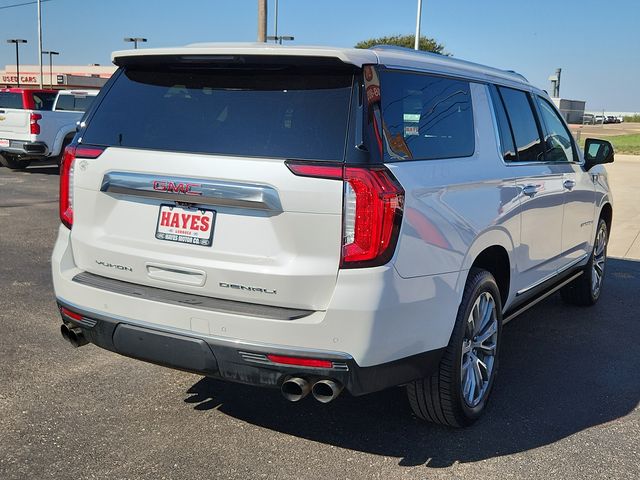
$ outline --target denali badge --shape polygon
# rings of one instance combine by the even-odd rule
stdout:
[[[247,291],[263,293],[268,294],[277,294],[277,291],[274,289],[264,289],[266,288],[248,286],[237,284],[232,284],[223,282],[219,282],[219,286],[223,288],[227,288]]]
[[[115,264],[108,262],[96,260],[96,263],[101,266],[108,268],[113,268],[118,270],[125,271],[133,272],[133,271],[132,267],[116,264]]]
[[[195,183],[177,182],[161,180],[154,180],[152,185],[154,190],[156,191],[180,194],[187,195],[202,195],[202,192],[196,191],[193,190],[194,186],[196,188],[202,185]]]

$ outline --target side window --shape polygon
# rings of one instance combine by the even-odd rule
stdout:
[[[471,94],[469,82],[424,74],[382,70],[380,74],[381,90],[381,102],[385,156],[389,161],[428,159],[439,159],[472,156],[475,150],[475,140]]]
[[[55,93],[50,93],[42,92],[33,94],[33,98],[35,110],[52,110],[55,101],[56,95]]]
[[[574,148],[570,133],[560,118],[556,110],[548,101],[541,97],[537,97],[544,130],[545,142],[545,156],[548,161],[578,161],[577,153]]]
[[[504,161],[516,161],[517,157],[513,135],[503,102],[494,84],[489,86],[493,106],[496,117],[501,144],[502,153]]]
[[[527,93],[522,91],[504,87],[497,87],[501,96],[509,118],[517,150],[518,161],[544,161],[544,153],[533,109]]]

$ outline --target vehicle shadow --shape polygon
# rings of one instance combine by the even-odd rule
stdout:
[[[501,355],[501,367],[492,399],[485,416],[471,428],[455,430],[419,422],[411,414],[403,389],[398,388],[362,397],[352,397],[345,393],[329,405],[322,405],[309,397],[297,404],[286,402],[276,390],[260,389],[203,378],[191,387],[185,400],[199,410],[217,409],[227,415],[258,426],[291,435],[348,449],[398,458],[401,466],[427,465],[434,468],[451,466],[454,462],[470,462],[521,452],[547,445],[590,427],[614,420],[632,412],[640,399],[640,323],[637,318],[640,307],[640,262],[609,258],[607,279],[600,302],[592,309],[565,306],[558,295],[551,297],[505,327]]]

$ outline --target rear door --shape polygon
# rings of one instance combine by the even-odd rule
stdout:
[[[328,305],[336,282],[342,238],[342,181],[294,176],[285,163],[288,158],[313,162],[343,162],[348,129],[353,75],[351,68],[261,64],[251,68],[217,68],[205,65],[130,66],[122,70],[81,133],[81,143],[107,148],[97,159],[78,159],[74,171],[74,221],[71,238],[76,265],[88,272],[139,284],[247,302],[322,310]]]

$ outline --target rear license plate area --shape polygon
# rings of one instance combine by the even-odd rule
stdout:
[[[208,247],[212,245],[213,234],[216,215],[216,211],[207,209],[197,208],[190,208],[168,204],[160,205],[155,235],[155,239]]]

